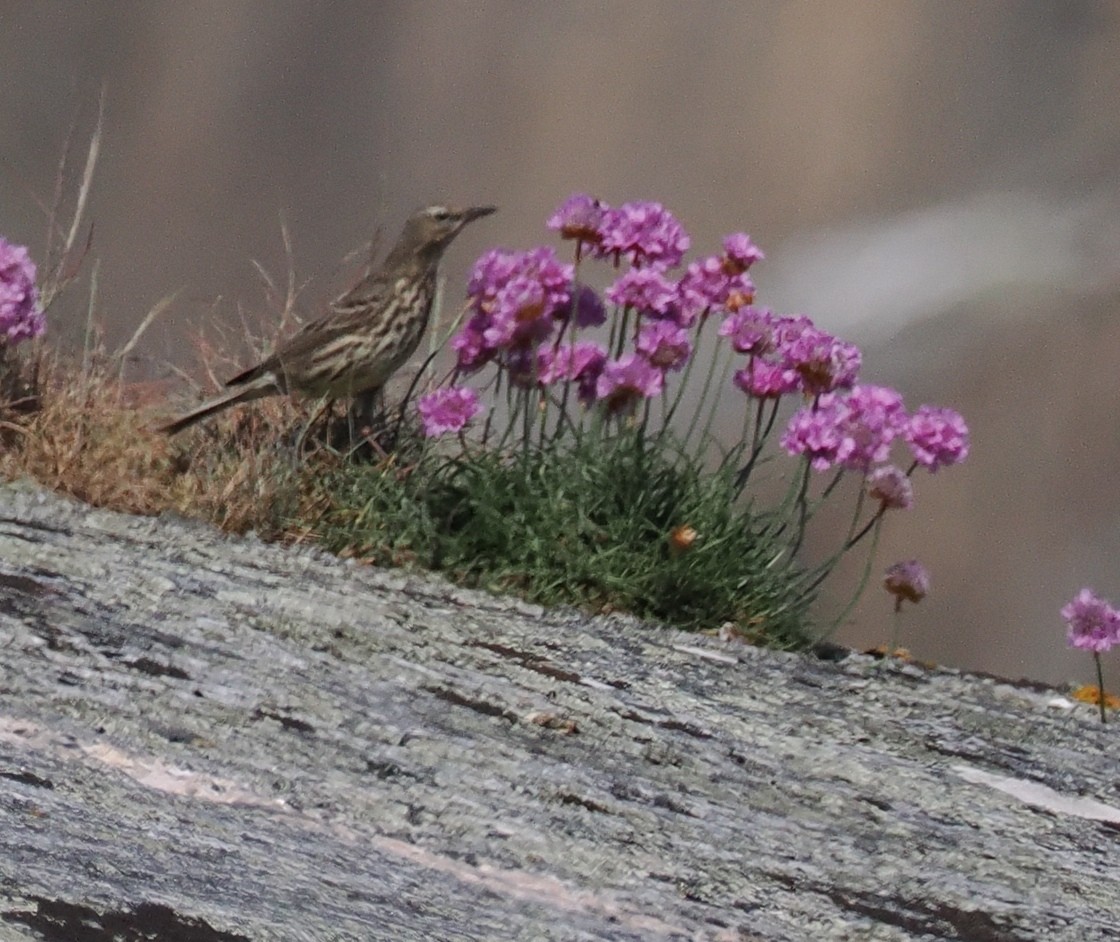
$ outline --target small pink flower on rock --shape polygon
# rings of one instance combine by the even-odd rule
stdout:
[[[930,581],[928,573],[924,566],[917,560],[897,562],[888,567],[885,573],[883,583],[886,590],[896,598],[895,611],[899,610],[903,601],[919,602],[929,593]]]
[[[1109,650],[1113,645],[1120,644],[1120,614],[1106,601],[1100,598],[1090,588],[1084,588],[1060,611],[1067,624],[1067,640],[1071,647],[1099,653]]]

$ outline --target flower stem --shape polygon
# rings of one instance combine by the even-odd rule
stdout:
[[[868,584],[872,567],[875,557],[881,531],[882,517],[879,517],[875,522],[871,544],[860,580],[852,597],[848,603],[833,622],[820,640],[825,640],[831,636],[850,614],[860,599]]]
[[[1100,653],[1094,650],[1093,655],[1096,668],[1098,688],[1098,700],[1100,721],[1103,725],[1107,722],[1105,704],[1105,693],[1103,681],[1103,676]]]

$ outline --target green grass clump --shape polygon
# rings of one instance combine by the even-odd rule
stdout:
[[[394,471],[345,464],[322,481],[321,492],[330,505],[315,527],[316,538],[329,549],[384,564],[408,563],[445,573],[457,582],[494,591],[511,591],[544,604],[568,603],[601,611],[622,610],[689,629],[714,629],[729,621],[750,638],[788,646],[804,643],[811,595],[804,591],[805,576],[776,543],[771,532],[777,521],[736,504],[732,476],[704,470],[695,460],[669,457],[664,448],[651,449],[638,433],[626,430],[611,436],[589,435],[565,449],[522,449],[503,455],[489,449],[451,458],[422,460],[411,469]]]

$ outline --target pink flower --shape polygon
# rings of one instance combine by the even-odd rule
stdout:
[[[707,256],[689,264],[679,284],[680,306],[680,320],[683,326],[689,326],[702,316],[713,311],[723,311],[734,312],[752,303],[754,298],[755,286],[744,270],[737,273],[729,273],[727,257],[722,256]]]
[[[677,286],[656,269],[643,269],[631,268],[606,290],[605,294],[607,299],[614,304],[634,309],[648,317],[671,318],[675,315],[677,304]]]
[[[550,384],[563,380],[577,382],[578,399],[586,405],[596,398],[596,386],[607,360],[606,352],[599,344],[589,341],[580,341],[573,344],[563,345],[557,348],[548,365],[541,373],[541,381]]]
[[[39,305],[36,281],[37,270],[26,247],[11,243],[0,236],[0,346],[6,345],[14,346],[24,340],[39,336],[45,331],[45,318]]]
[[[880,501],[882,509],[910,509],[913,505],[913,488],[909,477],[900,469],[893,465],[885,465],[874,469],[867,477],[866,482],[867,491],[870,496]]]
[[[895,563],[888,567],[884,575],[883,585],[886,590],[896,597],[895,608],[897,612],[903,600],[918,603],[929,593],[930,583],[928,572],[917,559]]]
[[[460,352],[460,362],[464,369],[492,358],[496,351],[516,343],[542,340],[552,332],[554,316],[570,307],[573,266],[559,262],[551,248],[541,247],[523,252],[511,252],[495,249],[487,252],[475,263],[468,286],[468,294],[476,310],[467,327],[476,337],[453,341],[453,347]]]
[[[669,321],[651,321],[641,325],[636,342],[636,350],[642,354],[654,365],[662,369],[675,370],[681,369],[691,355],[692,349],[687,330]]]
[[[933,473],[941,467],[958,463],[964,460],[969,452],[969,434],[967,426],[960,414],[951,409],[922,405],[912,416],[904,434],[916,461]]]
[[[488,345],[484,332],[490,321],[490,316],[477,312],[451,340],[451,346],[457,353],[457,368],[463,372],[471,372],[479,369],[492,359],[497,349]]]
[[[662,268],[670,268],[679,264],[690,245],[689,237],[675,217],[659,203],[634,201],[604,212],[599,228],[602,239],[598,250],[603,256],[628,257],[633,265],[643,267],[650,265]]]
[[[451,432],[460,432],[472,418],[480,412],[482,407],[477,394],[474,390],[466,387],[440,388],[419,398],[417,405],[426,437],[435,437]]]
[[[1062,617],[1066,620],[1068,631],[1067,638],[1069,646],[1098,653],[1109,650],[1114,644],[1120,644],[1120,614],[1109,603],[1095,595],[1089,588],[1083,588],[1074,599],[1061,610]]]
[[[747,367],[736,371],[733,377],[734,384],[750,396],[761,399],[775,399],[798,390],[800,383],[797,373],[782,364],[772,363],[753,356]]]
[[[780,443],[789,454],[808,456],[815,470],[826,470],[835,465],[865,473],[872,465],[885,462],[889,457],[891,442],[903,431],[906,420],[901,395],[891,388],[874,386],[855,386],[847,396],[836,393],[823,393],[813,405],[805,407],[794,414]]]
[[[663,372],[643,357],[634,353],[627,353],[617,360],[606,363],[596,383],[596,396],[609,413],[616,414],[631,411],[639,400],[651,398],[659,394],[663,387]]]
[[[810,323],[790,332],[779,346],[779,351],[789,366],[797,371],[801,378],[803,387],[807,393],[814,395],[852,387],[855,383],[861,363],[861,353],[855,345],[840,340]]]
[[[548,228],[559,232],[562,239],[572,239],[585,244],[598,244],[601,240],[600,226],[607,206],[597,199],[587,194],[577,193],[568,198],[547,221]]]
[[[720,336],[728,337],[733,349],[739,353],[755,355],[765,355],[774,351],[774,316],[768,309],[746,306],[726,317],[718,330]]]
[[[745,272],[757,261],[764,259],[764,253],[755,245],[746,233],[735,233],[724,237],[723,246],[725,254],[724,266],[729,275],[737,275]]]
[[[569,320],[572,316],[573,306],[575,310],[575,320],[577,328],[584,328],[600,326],[606,322],[607,317],[602,300],[595,290],[586,285],[579,285],[574,305],[570,299],[567,305],[556,310],[553,316],[563,321]]]

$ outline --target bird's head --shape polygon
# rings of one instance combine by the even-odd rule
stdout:
[[[471,221],[496,212],[496,206],[482,206],[457,209],[442,205],[431,205],[417,212],[408,220],[394,253],[404,256],[398,260],[419,259],[430,262],[437,261],[452,240]]]

